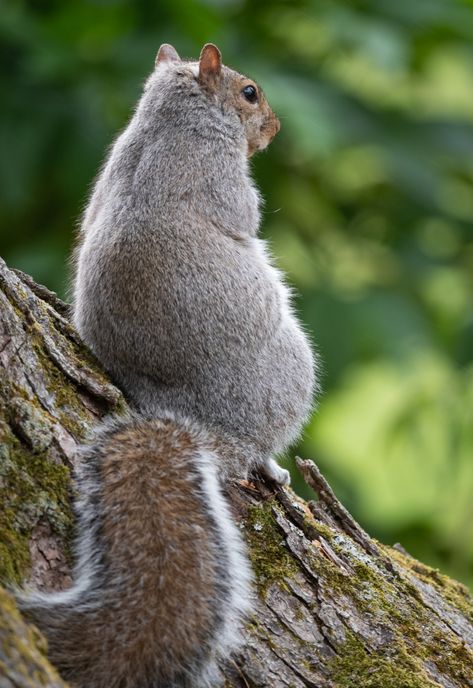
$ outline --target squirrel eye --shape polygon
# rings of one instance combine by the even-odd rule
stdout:
[[[251,85],[247,85],[242,89],[242,93],[246,99],[247,100],[251,103],[255,103],[257,100],[257,92],[255,87]]]

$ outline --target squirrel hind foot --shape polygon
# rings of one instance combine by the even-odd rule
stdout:
[[[291,478],[290,473],[287,469],[282,468],[275,459],[269,458],[260,468],[261,472],[266,478],[280,486],[286,486],[290,485]]]

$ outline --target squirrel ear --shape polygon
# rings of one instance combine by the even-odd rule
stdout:
[[[218,48],[214,44],[208,43],[203,48],[200,55],[199,64],[199,82],[203,84],[208,84],[216,81],[220,75],[221,71],[221,54]]]
[[[179,55],[173,46],[169,44],[162,44],[160,47],[155,60],[155,66],[162,62],[169,61],[182,61]]]

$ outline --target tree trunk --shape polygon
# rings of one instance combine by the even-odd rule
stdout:
[[[226,688],[364,688],[465,688],[473,685],[473,604],[465,587],[412,559],[401,547],[390,548],[372,540],[341,505],[314,464],[298,460],[299,469],[319,500],[306,503],[288,489],[275,491],[263,483],[240,483],[229,486],[229,495],[247,540],[256,577],[253,618],[249,619],[243,651],[222,668]],[[73,530],[70,471],[78,462],[77,447],[102,415],[121,412],[127,407],[121,393],[112,385],[69,324],[67,306],[24,274],[10,270],[0,261],[0,574],[5,584],[24,582],[49,590],[65,588],[70,584],[70,543]],[[9,594],[0,594],[0,687],[65,686],[45,657],[45,646],[37,631],[22,621]]]

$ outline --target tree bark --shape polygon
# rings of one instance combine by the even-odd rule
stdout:
[[[254,613],[247,625],[244,649],[221,668],[226,688],[436,688],[473,688],[473,603],[465,587],[411,558],[400,546],[390,548],[371,539],[340,504],[314,463],[298,460],[299,470],[319,498],[306,504],[289,489],[275,490],[261,482],[231,484],[228,493],[247,539],[255,576]],[[49,591],[65,588],[71,583],[70,544],[73,530],[71,471],[80,459],[76,448],[103,415],[123,412],[127,404],[82,343],[68,320],[68,306],[24,274],[10,270],[0,261],[0,575],[5,586],[25,582]],[[45,646],[37,631],[23,622],[10,595],[2,590],[0,597],[0,688],[65,685],[45,658]]]

